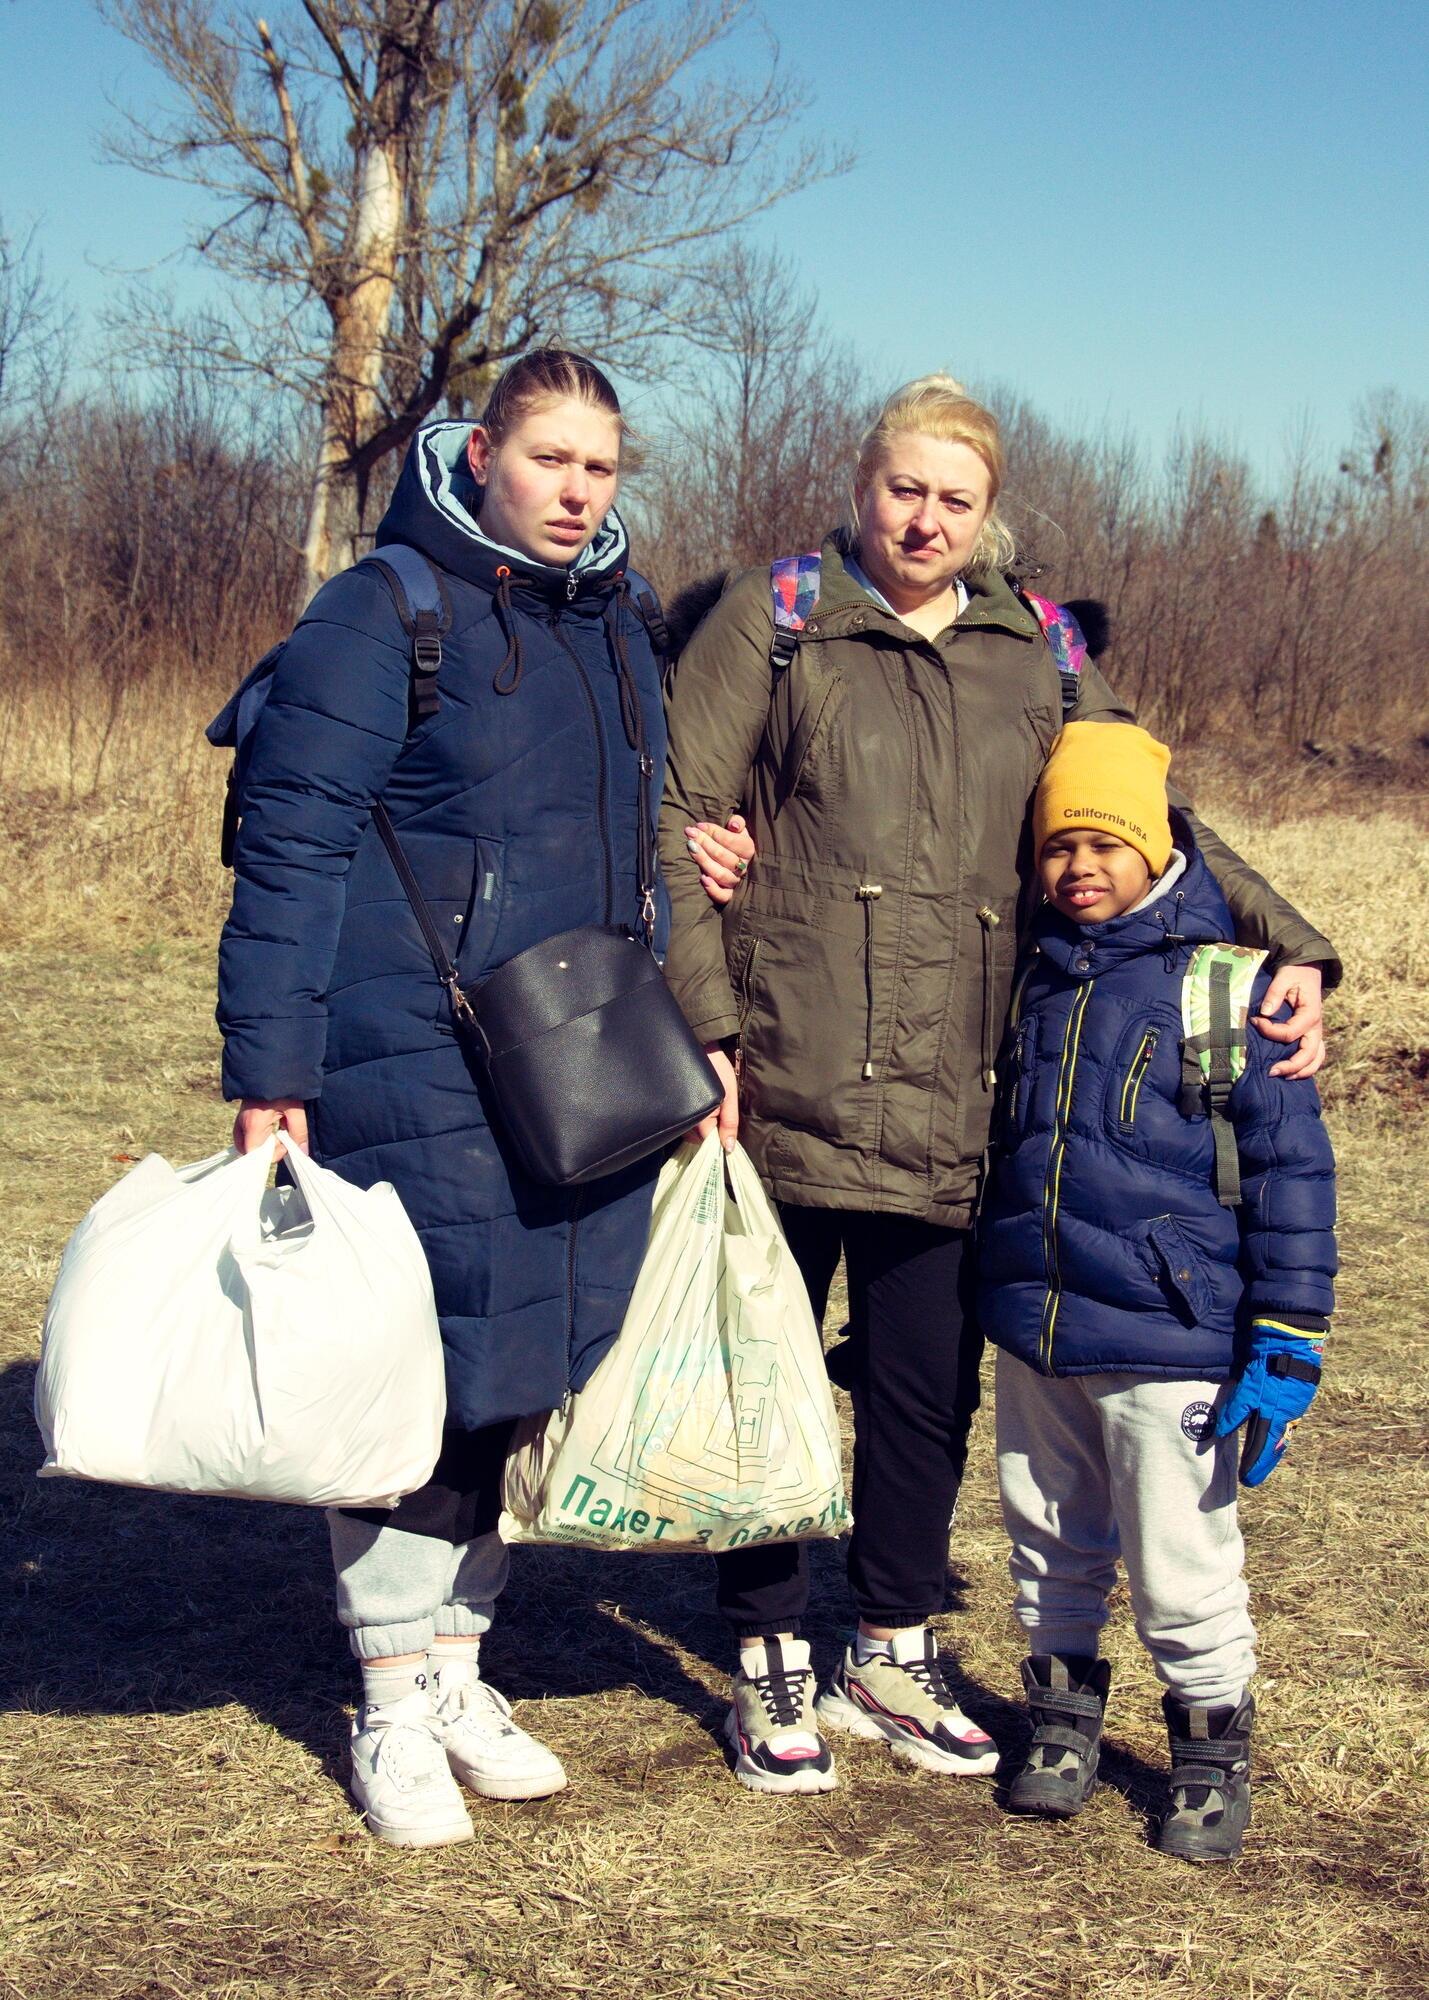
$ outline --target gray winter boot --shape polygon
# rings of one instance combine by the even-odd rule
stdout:
[[[1251,1814],[1250,1738],[1255,1709],[1253,1698],[1247,1692],[1238,1704],[1212,1708],[1184,1703],[1169,1694],[1163,1698],[1171,1760],[1169,1807],[1161,1823],[1156,1844],[1161,1851],[1195,1862],[1228,1861],[1238,1856]]]
[[[1008,1803],[1012,1811],[1069,1819],[1082,1809],[1094,1789],[1100,1753],[1099,1746],[1110,1679],[1110,1663],[1085,1656],[1035,1655],[1022,1662],[1021,1671],[1035,1727],[1025,1762],[1010,1784]]]

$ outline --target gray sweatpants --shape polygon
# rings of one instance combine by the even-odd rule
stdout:
[[[1119,1554],[1125,1563],[1138,1633],[1162,1682],[1184,1702],[1219,1706],[1237,1699],[1257,1667],[1235,1499],[1238,1437],[1218,1441],[1201,1433],[1223,1385],[1120,1373],[1059,1379],[1046,1377],[999,1349],[996,1366],[996,1438],[1003,1516],[1012,1544],[1013,1607],[1034,1653],[1097,1655]]]
[[[428,1651],[435,1636],[481,1636],[491,1627],[495,1600],[507,1580],[509,1550],[496,1532],[485,1533],[464,1544],[358,1520],[334,1509],[327,1512],[336,1580],[336,1607],[356,1658],[366,1661]]]

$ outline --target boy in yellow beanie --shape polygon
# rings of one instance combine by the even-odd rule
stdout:
[[[1270,1075],[1274,1047],[1245,1032],[1245,1009],[1261,1005],[1270,975],[1232,947],[1231,915],[1183,820],[1167,812],[1168,749],[1137,727],[1074,721],[1057,738],[1034,800],[1034,827],[1044,905],[1035,926],[1035,955],[1015,1005],[994,1164],[981,1219],[980,1318],[997,1349],[997,1452],[1017,1616],[1030,1641],[1022,1672],[1035,1732],[1009,1793],[1013,1809],[1070,1818],[1094,1787],[1110,1669],[1097,1653],[1119,1555],[1126,1566],[1138,1630],[1162,1682],[1172,1768],[1157,1846],[1190,1861],[1230,1860],[1239,1852],[1250,1811],[1249,1752],[1255,1655],[1236,1509],[1235,1429],[1246,1426],[1239,1476],[1249,1486],[1268,1477],[1317,1388],[1335,1270],[1333,1163],[1313,1084]],[[1200,1022],[1198,994],[1228,995],[1236,971],[1241,1013],[1215,998],[1208,1029]]]
[[[1051,842],[1062,855],[1075,835],[1109,837],[1098,842],[1101,852],[1111,855],[1119,845],[1130,849],[1144,864],[1138,895],[1167,870],[1173,849],[1166,790],[1171,751],[1139,726],[1125,726],[1108,735],[1106,725],[1075,721],[1064,727],[1054,744],[1038,786],[1034,804],[1034,837],[1045,893],[1053,900],[1044,863]],[[1131,906],[1125,901],[1118,907],[1088,911],[1084,921],[1102,921]]]

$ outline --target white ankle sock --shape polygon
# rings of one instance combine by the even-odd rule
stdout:
[[[891,1658],[901,1664],[924,1657],[924,1635],[926,1627],[902,1628],[890,1639],[877,1639],[857,1630],[854,1645],[855,1664],[863,1664],[878,1656]]]
[[[740,1642],[740,1665],[747,1678],[754,1678],[764,1674],[768,1667],[767,1640],[753,1639]],[[775,1642],[781,1649],[786,1668],[795,1671],[808,1670],[811,1657],[809,1643],[801,1639],[782,1639]]]
[[[429,1691],[430,1673],[426,1659],[415,1663],[398,1666],[361,1662],[364,1707],[369,1710],[392,1705],[413,1694]]]
[[[924,1661],[928,1644],[932,1639],[933,1651],[937,1651],[936,1642],[925,1625],[912,1628],[904,1628],[896,1632],[888,1647],[891,1658],[900,1665]]]
[[[431,1678],[435,1698],[457,1686],[479,1680],[479,1636],[457,1641],[444,1641],[428,1650],[426,1661],[427,1670]]]

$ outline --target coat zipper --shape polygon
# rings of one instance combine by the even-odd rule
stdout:
[[[992,1042],[992,1022],[995,954],[993,934],[1002,919],[988,906],[982,906],[975,912],[982,927],[982,966],[983,970],[981,1039],[982,1079],[984,1091],[991,1091],[996,1083]]]
[[[874,904],[883,894],[882,884],[864,883],[857,888],[856,896],[862,903],[865,921],[865,936],[864,945],[866,1013],[865,1028],[865,1056],[861,1071],[861,1080],[873,1080],[874,982],[872,913]]]
[[[1004,1121],[1009,1137],[1014,1137],[1021,1129],[1020,1109],[1023,1087],[1028,1075],[1027,1044],[1030,1029],[1029,1024],[1024,1023],[1017,1027],[1012,1053],[1012,1072],[1007,1084]]]
[[[604,734],[601,726],[598,705],[583,664],[561,627],[558,616],[552,620],[552,633],[574,665],[589,711],[597,756],[597,811],[602,840],[605,922],[608,926],[613,921],[614,905],[614,866],[608,816],[608,776]]]
[[[1057,1083],[1054,1133],[1049,1153],[1043,1203],[1043,1245],[1047,1284],[1039,1338],[1039,1363],[1043,1373],[1052,1374],[1052,1346],[1061,1293],[1056,1228],[1060,1185],[1082,1024],[1092,990],[1092,981],[1085,982],[1070,1011]]]
[[[570,1214],[566,1256],[566,1328],[568,1377],[572,1356],[576,1307],[576,1264],[578,1235],[586,1191],[583,1185],[575,1190]]]
[[[755,935],[741,971],[738,1018],[738,1034],[742,1040],[753,1006],[756,968],[763,940],[761,936]]]
[[[1119,1122],[1124,1128],[1134,1124],[1138,1100],[1144,1077],[1159,1042],[1159,1029],[1151,1028],[1146,1031],[1125,1080],[1120,1098]]]

